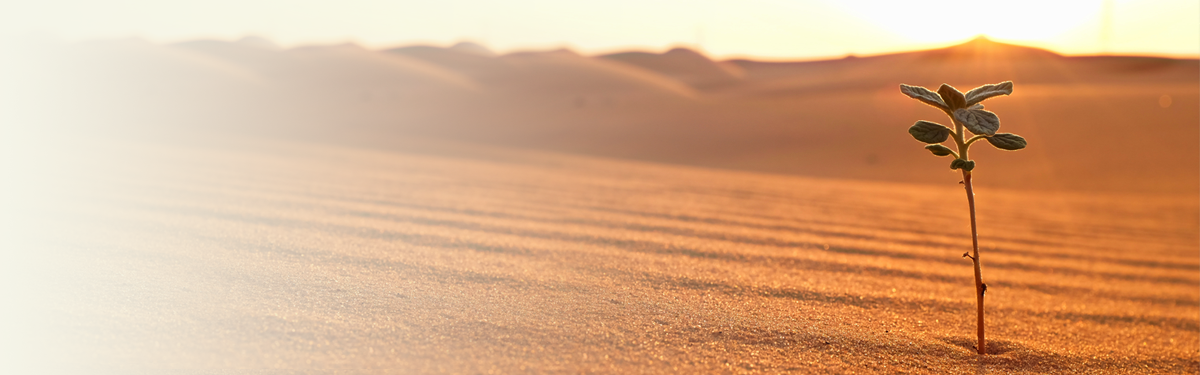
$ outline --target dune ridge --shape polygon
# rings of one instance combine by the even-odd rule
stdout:
[[[904,132],[915,119],[945,121],[940,114],[896,93],[900,83],[934,87],[947,82],[962,89],[1007,80],[1016,82],[1015,95],[988,101],[1005,122],[1001,130],[1021,134],[1032,141],[1028,152],[1007,154],[982,149],[978,158],[996,178],[981,177],[980,186],[1052,191],[1135,192],[1158,194],[1192,194],[1200,188],[1200,129],[1200,60],[1129,56],[1062,56],[1048,51],[978,39],[944,49],[804,62],[714,61],[695,51],[677,48],[663,53],[631,52],[586,57],[568,50],[519,52],[497,55],[479,45],[401,47],[377,51],[346,45],[312,46],[280,50],[263,40],[233,42],[210,40],[161,45],[132,41],[97,42],[18,51],[6,71],[18,72],[4,88],[18,122],[75,133],[80,128],[102,134],[184,134],[203,132],[316,140],[385,148],[412,136],[636,160],[806,176],[915,183],[952,180],[941,160],[931,159]]]

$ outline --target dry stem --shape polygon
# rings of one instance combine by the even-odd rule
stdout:
[[[962,170],[963,177],[970,213],[970,217],[973,251],[973,255],[971,258],[974,264],[974,270],[977,299],[977,334],[978,338],[977,351],[981,355],[986,353],[985,348],[984,301],[986,286],[982,281],[981,268],[976,221],[974,197],[971,177],[973,176],[970,171]]]

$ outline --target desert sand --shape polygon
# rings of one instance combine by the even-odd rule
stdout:
[[[6,49],[0,66],[0,272],[0,372],[7,373],[984,373],[1174,374],[1200,370],[1200,60],[1126,56],[1069,56],[981,39],[937,50],[802,62],[718,61],[688,49],[586,56],[567,50],[495,53],[478,45],[408,46],[376,51],[349,44],[282,49],[263,39],[205,40],[166,45],[124,40]],[[900,95],[898,84],[971,86],[1013,79],[1015,94],[986,102],[1002,119],[1001,131],[1024,135],[1031,146],[1016,154],[976,147],[976,185],[990,355],[974,354],[975,310],[967,207],[959,176],[905,133],[914,120],[947,121],[940,112]]]
[[[992,188],[977,193],[991,354],[981,358],[973,352],[974,313],[972,267],[959,255],[971,247],[963,191],[956,183],[923,185],[789,176],[690,167],[431,141],[412,142],[381,150],[266,140],[194,139],[168,142],[55,138],[56,143],[18,151],[38,161],[37,168],[11,168],[5,188],[5,366],[23,373],[224,373],[697,373],[1195,373],[1200,345],[1200,258],[1196,243],[1200,208],[1192,196],[1034,192]],[[977,179],[994,178],[983,168]]]
[[[915,120],[948,121],[942,113],[898,94],[899,83],[932,87],[948,83],[964,91],[977,86],[1011,80],[1016,84],[1013,96],[991,99],[985,105],[1002,117],[1001,131],[1021,134],[1032,142],[1027,150],[1013,154],[980,149],[979,164],[1007,178],[980,181],[981,186],[1050,191],[1194,193],[1200,189],[1200,59],[1133,56],[1062,56],[1049,51],[980,39],[941,49],[884,55],[795,62],[736,60],[717,61],[688,49],[586,56],[567,50],[494,53],[478,45],[410,46],[374,51],[350,44],[280,49],[259,38],[236,41],[204,40],[165,45],[130,39],[41,47],[0,60],[0,77],[11,94],[0,106],[4,112],[53,123],[99,130],[103,134],[172,134],[200,129],[275,138],[385,147],[390,140],[417,136],[501,146],[675,164],[792,175],[912,183],[957,182],[943,172],[948,161],[933,159],[904,132]]]

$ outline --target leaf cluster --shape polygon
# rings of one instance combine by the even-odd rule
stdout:
[[[1000,119],[995,113],[985,110],[981,102],[992,97],[1012,94],[1013,84],[1010,80],[1001,83],[984,85],[964,93],[945,83],[935,92],[923,87],[901,84],[900,89],[903,94],[941,110],[951,118],[955,129],[930,121],[920,120],[909,128],[909,133],[917,140],[927,144],[925,148],[936,156],[955,156],[950,169],[974,170],[975,162],[968,159],[967,152],[971,144],[980,139],[985,139],[996,148],[1013,151],[1025,148],[1027,144],[1023,137],[1009,133],[997,133],[1000,126]],[[949,139],[953,139],[957,147],[957,152],[941,144]],[[975,136],[965,140],[964,129]]]

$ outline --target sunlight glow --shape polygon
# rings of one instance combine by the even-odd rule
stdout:
[[[0,2],[0,43],[33,39],[58,39],[69,41],[138,37],[154,42],[167,43],[206,38],[235,40],[247,35],[263,36],[285,47],[352,42],[374,49],[413,44],[451,45],[467,39],[501,52],[537,49],[569,48],[588,54],[633,50],[663,51],[676,46],[695,48],[720,59],[738,57],[780,59],[841,57],[848,54],[867,55],[949,46],[982,35],[996,41],[1045,48],[1064,54],[1135,53],[1195,56],[1200,52],[1200,0],[1019,0],[997,1],[922,0],[912,1],[853,0],[751,0],[736,2],[721,0],[613,0],[602,2],[568,2],[549,0],[513,0],[502,2],[471,0],[446,0],[437,2],[360,0],[320,1],[256,0],[46,0]]]
[[[886,2],[862,0],[849,0],[836,3],[850,13],[863,18],[890,32],[915,42],[939,42],[968,39],[980,35],[1003,40],[1037,40],[1060,35],[1100,16],[1103,4],[1103,0],[1065,0],[1057,1],[1035,0],[1012,0],[1001,2],[968,2],[953,0],[937,0],[924,2],[918,5],[908,2]]]

